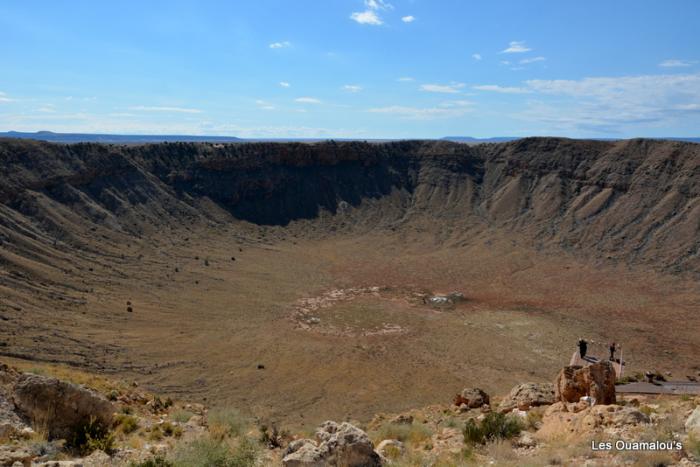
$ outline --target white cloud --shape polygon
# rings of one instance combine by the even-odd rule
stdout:
[[[287,88],[291,87],[291,84],[289,82],[281,81],[280,83],[279,81],[279,86],[284,87],[282,88]]]
[[[295,99],[295,102],[299,103],[312,104],[321,104],[321,102],[319,99],[311,97],[300,97]]]
[[[57,111],[56,110],[52,104],[48,104],[46,105],[45,105],[36,109],[38,112],[47,113],[54,113]]]
[[[275,106],[268,102],[263,100],[256,100],[256,104],[260,109],[265,110],[275,110]]]
[[[544,96],[553,96],[557,98],[554,105],[548,102],[536,101],[531,103],[529,110],[523,114],[524,118],[537,120],[564,130],[580,130],[612,133],[642,126],[666,126],[671,127],[688,121],[690,117],[700,118],[700,73],[680,75],[648,75],[613,77],[592,77],[575,80],[531,80],[524,82],[529,89]]]
[[[369,109],[368,112],[382,114],[393,115],[403,119],[420,120],[429,120],[443,118],[456,118],[464,115],[472,110],[470,102],[464,101],[453,101],[451,102],[445,102],[436,107],[423,108],[407,106],[389,106]]]
[[[684,60],[675,59],[670,59],[662,61],[659,65],[661,67],[687,67],[691,66],[696,63],[698,62],[694,61]]]
[[[159,112],[182,113],[190,113],[195,114],[202,113],[202,110],[193,108],[174,107],[168,106],[133,106],[128,109],[136,111],[155,112]]]
[[[532,92],[528,89],[520,87],[513,87],[503,86],[490,84],[488,85],[479,85],[473,86],[473,90],[474,89],[482,91],[487,91],[500,93],[511,94],[521,94],[528,93]]]
[[[482,60],[482,58],[481,54],[477,53],[475,53],[471,55],[473,59],[478,61]]]
[[[544,61],[546,60],[546,58],[542,56],[538,56],[536,57],[528,58],[520,60],[519,63],[522,64],[526,64]]]
[[[405,23],[409,23],[414,22],[416,18],[414,16],[410,15],[406,16],[404,16],[400,19]]]
[[[411,77],[401,77],[397,79],[397,81],[402,82],[411,82],[415,81],[415,79]]]
[[[361,91],[363,89],[361,86],[357,85],[345,85],[341,88],[344,90],[348,92],[356,93]]]
[[[531,48],[527,47],[524,41],[511,41],[508,48],[504,49],[501,53],[521,53],[528,52],[532,50]]]
[[[277,49],[288,48],[292,46],[291,42],[287,41],[283,41],[279,42],[274,42],[269,44],[269,48],[272,49]]]
[[[461,88],[465,86],[463,83],[453,83],[448,85],[432,84],[425,84],[420,86],[420,89],[423,91],[439,93],[459,93]]]
[[[381,25],[384,23],[374,10],[367,10],[363,12],[353,12],[350,16],[350,18],[360,24],[377,25]]]
[[[383,25],[383,21],[379,16],[377,12],[383,10],[389,10],[393,9],[393,6],[383,0],[365,0],[364,2],[366,10],[362,12],[353,12],[350,16],[350,18],[360,24],[377,25]]]

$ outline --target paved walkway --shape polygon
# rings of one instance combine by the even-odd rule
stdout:
[[[637,382],[616,386],[616,393],[649,394],[664,394],[687,395],[700,395],[700,383],[696,382],[680,381],[670,381],[668,382],[651,383],[645,382]]]

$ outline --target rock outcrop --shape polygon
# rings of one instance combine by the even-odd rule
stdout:
[[[456,395],[454,399],[454,404],[460,408],[463,404],[470,408],[479,408],[490,403],[490,398],[488,394],[479,388],[464,388],[462,392]]]
[[[581,397],[589,396],[595,399],[595,403],[604,405],[615,404],[616,400],[615,387],[615,372],[611,363],[607,361],[602,361],[585,367],[575,366],[568,366],[563,368],[558,375],[555,384],[555,400],[565,402],[578,402]]]
[[[33,425],[41,426],[50,439],[70,437],[75,429],[92,421],[97,424],[106,427],[111,427],[113,420],[114,407],[107,399],[92,390],[54,378],[25,373],[19,377],[13,389],[13,400],[18,412],[32,422]]]
[[[510,392],[503,400],[500,404],[498,410],[503,413],[511,412],[513,409],[526,410],[534,407],[553,404],[555,401],[555,394],[554,385],[550,383],[522,383],[512,388]]]
[[[284,467],[321,467],[325,466],[342,467],[372,467],[381,465],[381,457],[375,452],[373,443],[364,431],[346,422],[339,424],[332,421],[326,421],[318,428],[315,434],[316,440],[304,439],[293,441],[287,448],[284,454],[283,463]]]
[[[569,404],[562,402],[557,402],[546,410],[541,426],[537,433],[538,438],[549,439],[557,437],[578,437],[591,434],[606,429],[619,432],[629,427],[639,425],[650,421],[649,417],[635,408],[631,407],[615,405],[597,405],[590,408],[584,404]]]

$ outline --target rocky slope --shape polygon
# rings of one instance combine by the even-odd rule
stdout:
[[[43,245],[41,262],[50,261],[56,241],[80,244],[82,234],[95,226],[108,226],[107,240],[121,239],[189,219],[221,219],[227,216],[265,225],[286,225],[298,219],[316,219],[322,211],[349,215],[355,228],[402,228],[422,217],[465,228],[464,236],[477,227],[517,231],[535,245],[560,247],[588,257],[635,264],[640,263],[673,272],[700,273],[700,145],[680,142],[640,140],[614,142],[584,141],[550,138],[530,138],[506,143],[470,146],[446,142],[409,141],[379,144],[353,142],[335,143],[167,144],[128,146],[88,144],[64,145],[15,140],[0,140],[0,240],[3,246],[2,263],[7,265],[13,254],[36,258],[38,245]]]

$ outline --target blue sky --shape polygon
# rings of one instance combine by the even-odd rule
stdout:
[[[451,135],[488,136],[560,135],[574,137],[700,136],[700,0],[577,1],[357,0],[122,1],[116,2],[3,0],[0,4],[0,130],[161,134],[209,134],[254,137],[419,138]]]

